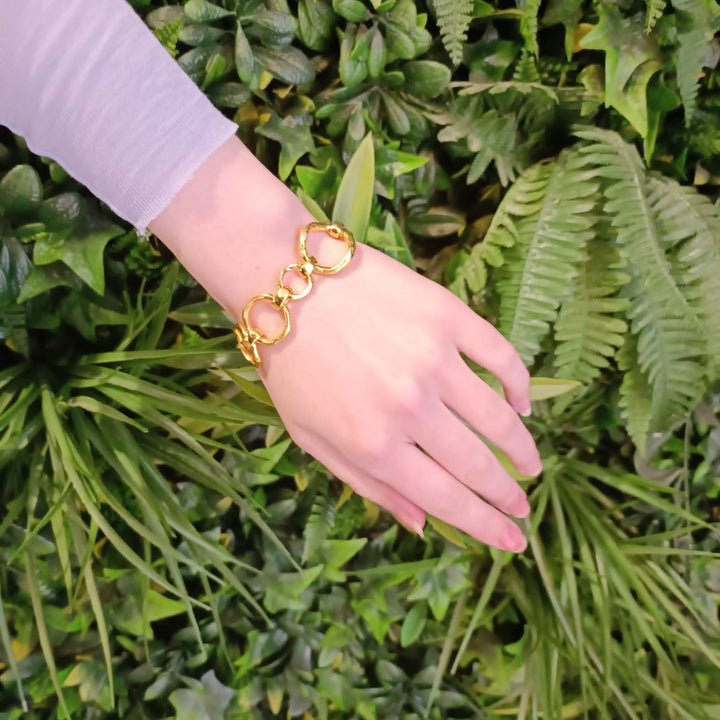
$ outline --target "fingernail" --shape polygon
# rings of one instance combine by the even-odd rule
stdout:
[[[529,417],[531,414],[532,410],[530,405],[528,404],[527,408],[519,412],[518,414],[524,417]]]
[[[535,476],[539,475],[542,471],[543,469],[541,460],[538,460],[536,464],[534,465],[529,474],[531,476]]]
[[[525,495],[523,494],[520,499],[515,502],[512,513],[515,517],[523,518],[528,516],[531,511],[531,507]]]
[[[514,525],[508,529],[505,534],[503,544],[503,548],[512,552],[521,552],[525,550],[527,546],[527,541],[522,532],[517,526]]]
[[[413,531],[423,539],[424,539],[424,533],[423,528],[420,524],[412,523],[411,528]]]

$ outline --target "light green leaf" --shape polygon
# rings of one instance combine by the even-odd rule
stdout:
[[[427,621],[427,604],[423,601],[414,604],[404,619],[401,629],[400,641],[402,647],[407,647],[413,645],[418,639],[422,633]]]
[[[169,698],[176,710],[175,720],[221,720],[224,716],[226,710],[236,693],[230,688],[223,685],[217,678],[213,669],[202,675],[201,682],[194,680],[185,679],[191,686],[187,689],[179,689],[174,691]]]
[[[574,380],[536,377],[532,377],[530,381],[529,397],[531,401],[536,401],[549,399],[572,391],[578,388],[582,387],[582,383]]]
[[[372,205],[375,168],[373,139],[370,133],[363,140],[351,159],[343,176],[333,210],[332,219],[342,223],[353,233],[356,241],[364,242]]]
[[[196,22],[202,23],[211,22],[234,14],[230,11],[225,9],[207,0],[189,0],[184,6],[185,15],[190,19]]]

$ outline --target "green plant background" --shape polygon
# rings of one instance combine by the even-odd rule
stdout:
[[[487,549],[432,518],[422,540],[352,493],[288,440],[262,384],[233,347],[229,320],[155,240],[140,239],[51,160],[31,155],[22,139],[0,127],[0,600],[0,720],[74,718],[209,720],[251,718],[629,718],[701,720],[720,717],[720,386],[716,359],[720,350],[720,78],[719,7],[711,0],[634,1],[334,0],[189,0],[185,5],[135,0],[133,6],[176,60],[218,107],[239,124],[242,138],[316,213],[348,221],[358,237],[446,286],[501,328],[533,370],[533,417],[528,421],[543,455],[544,474],[530,485],[529,549],[519,558]]]

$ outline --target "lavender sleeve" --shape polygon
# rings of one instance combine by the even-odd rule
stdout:
[[[123,218],[142,231],[161,212],[207,158],[236,132],[237,126],[220,113],[175,62],[125,0],[0,0],[0,123],[25,138],[33,152],[53,158]]]

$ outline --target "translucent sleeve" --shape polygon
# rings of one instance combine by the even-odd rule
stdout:
[[[53,158],[115,212],[142,231],[161,212],[206,159],[235,132],[238,127],[220,113],[175,62],[125,0],[0,0],[0,123],[25,138],[33,152]]]

